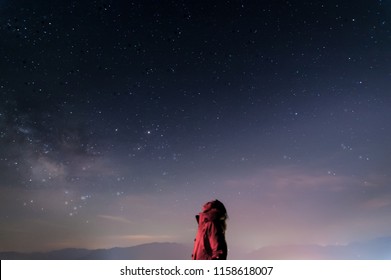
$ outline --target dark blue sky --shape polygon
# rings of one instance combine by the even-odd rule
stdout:
[[[391,5],[382,1],[232,1],[73,1],[1,1],[0,6],[0,33],[2,40],[0,51],[0,200],[1,250],[29,251],[68,247],[84,247],[93,248],[125,246],[154,241],[192,242],[195,229],[194,216],[205,201],[218,198],[226,204],[230,217],[227,238],[232,246],[249,250],[272,244],[300,243],[336,244],[391,235],[390,143],[391,67]]]

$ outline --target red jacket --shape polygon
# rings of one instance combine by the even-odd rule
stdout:
[[[199,213],[197,216],[198,228],[197,234],[195,240],[193,252],[192,257],[193,260],[203,260],[220,259],[224,260],[227,259],[227,244],[225,239],[224,228],[223,223],[225,222],[221,218],[219,211],[215,209],[211,209],[207,211]]]

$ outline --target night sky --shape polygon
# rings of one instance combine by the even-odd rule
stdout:
[[[0,251],[42,251],[72,247],[89,248],[125,247],[152,242],[175,242],[192,244],[196,229],[195,216],[207,200],[218,199],[225,203],[229,214],[227,240],[230,247],[250,251],[264,246],[286,244],[341,244],[391,235],[391,4],[387,1],[54,1],[1,0],[0,8]]]

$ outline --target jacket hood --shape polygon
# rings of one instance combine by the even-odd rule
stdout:
[[[217,200],[210,201],[204,204],[202,208],[202,212],[207,212],[213,209],[214,209],[220,212],[221,213],[226,215],[227,213],[226,209],[223,203],[216,199]]]
[[[225,207],[223,203],[218,200],[214,200],[208,202],[203,205],[202,210],[197,216],[196,214],[197,223],[209,221],[224,220],[227,218],[227,212]]]
[[[196,217],[198,224],[199,222],[214,221],[219,220],[223,220],[226,218],[226,214],[224,213],[223,213],[217,209],[211,209],[207,211],[199,213]]]

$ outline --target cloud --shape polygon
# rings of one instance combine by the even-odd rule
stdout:
[[[127,224],[133,224],[133,222],[123,217],[118,216],[104,215],[99,215],[96,217],[107,220],[114,222],[122,223]]]
[[[260,188],[271,191],[315,191],[338,192],[343,191],[355,184],[361,184],[357,179],[343,175],[338,175],[331,171],[325,169],[317,170],[293,166],[277,166],[275,167],[262,169],[246,177],[230,179],[225,182],[225,185],[231,188],[250,189],[258,189]]]
[[[389,196],[385,196],[387,197],[380,197],[372,198],[368,200],[363,203],[363,207],[367,209],[373,209],[371,210],[385,208],[391,206],[391,197]]]
[[[177,236],[167,235],[152,235],[144,234],[141,234],[137,235],[117,235],[109,236],[109,238],[118,239],[122,240],[133,241],[154,242],[162,240],[173,239],[177,238],[175,237]]]
[[[260,243],[303,242],[307,240],[311,242],[328,244],[332,242],[339,242],[353,238],[359,239],[364,236],[374,235],[382,229],[387,230],[389,218],[385,215],[391,204],[391,197],[385,180],[381,180],[376,176],[367,179],[372,183],[367,184],[364,176],[354,176],[333,172],[325,168],[317,167],[281,166],[272,166],[267,168],[260,168],[256,171],[241,177],[232,176],[224,182],[224,190],[227,194],[227,208],[230,215],[229,228],[233,235],[245,235],[246,243]],[[374,220],[374,215],[379,213],[382,215]],[[243,232],[243,227],[247,227],[247,232]],[[367,228],[370,223],[371,227]]]

